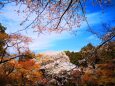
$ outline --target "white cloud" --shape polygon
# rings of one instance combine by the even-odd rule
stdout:
[[[97,37],[94,35],[89,36],[87,39],[90,40],[95,39]]]
[[[90,26],[92,26],[96,24],[99,24],[101,21],[100,15],[103,15],[99,12],[94,13],[88,14],[87,13],[86,18]],[[88,28],[88,26],[86,22],[87,21],[85,21],[81,23],[81,28]]]
[[[88,42],[92,42],[96,41],[101,42],[101,40],[95,35],[90,35],[87,39]]]
[[[39,36],[36,35],[32,36],[33,40],[34,41],[30,44],[30,48],[33,50],[42,50],[50,48],[56,45],[53,43],[60,40],[71,38],[69,37],[72,37],[72,35],[66,32],[62,32],[61,34],[51,33],[53,34],[42,34]]]

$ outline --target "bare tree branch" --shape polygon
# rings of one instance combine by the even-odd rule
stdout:
[[[4,61],[0,62],[0,64],[5,63],[14,59],[19,58],[24,56],[28,56],[26,55],[18,55],[13,57],[12,57],[7,60],[2,60]]]

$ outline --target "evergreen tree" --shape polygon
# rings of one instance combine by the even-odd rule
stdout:
[[[0,58],[2,56],[3,57],[4,56],[6,52],[4,47],[6,42],[7,37],[7,33],[5,32],[6,28],[7,27],[2,26],[1,22],[0,25]]]

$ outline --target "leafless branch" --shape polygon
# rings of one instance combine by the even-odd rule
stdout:
[[[6,60],[4,60],[1,62],[0,63],[0,64],[5,63],[12,60],[20,57],[26,56],[28,55],[19,55],[12,57]]]

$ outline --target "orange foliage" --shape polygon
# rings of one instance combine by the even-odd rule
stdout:
[[[0,33],[0,39],[3,40],[7,39],[8,37],[9,36],[5,33]]]
[[[23,61],[19,61],[19,62],[15,60],[12,60],[7,63],[3,65],[1,63],[0,68],[1,69],[0,74],[1,78],[0,79],[2,82],[3,80],[8,81],[3,84],[5,84],[9,83],[13,85],[24,85],[22,84],[30,85],[30,84],[32,85],[37,84],[35,83],[42,79],[42,74],[39,70],[40,66],[39,64],[34,61],[36,60],[30,59],[29,60]],[[7,74],[7,78],[6,76]],[[0,83],[1,85],[1,81]]]
[[[81,78],[83,84],[96,84],[97,82],[97,81],[96,77],[91,74],[86,73],[82,76],[82,80]]]
[[[19,61],[17,65],[18,72],[20,75],[19,74],[20,78],[23,74],[26,79],[27,77],[27,82],[29,80],[30,82],[30,80],[34,82],[35,81],[39,81],[37,80],[41,79],[42,75],[40,71],[39,72],[40,65],[35,62],[34,60],[30,59],[31,60],[23,61]]]
[[[38,67],[39,69],[39,65],[38,64],[36,65],[34,60],[28,60],[26,61],[20,61],[19,60],[18,65],[23,68],[28,70],[33,68]]]

